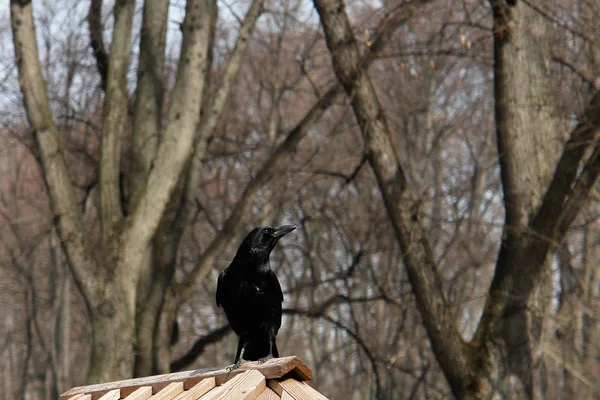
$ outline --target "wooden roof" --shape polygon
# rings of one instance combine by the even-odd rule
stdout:
[[[296,357],[283,357],[269,360],[262,364],[255,362],[246,363],[236,370],[229,372],[225,369],[205,369],[174,373],[73,388],[59,396],[59,400],[161,400],[250,399],[267,400],[284,399],[289,400],[328,399],[306,383],[313,376],[310,368]]]

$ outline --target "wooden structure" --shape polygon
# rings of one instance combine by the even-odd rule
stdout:
[[[269,360],[262,364],[255,362],[245,363],[240,368],[230,372],[225,369],[203,369],[93,385],[72,388],[60,396],[58,400],[169,400],[242,399],[273,400],[278,399],[295,400],[306,400],[311,399],[322,400],[327,398],[305,383],[312,378],[312,370],[297,357],[283,357]]]

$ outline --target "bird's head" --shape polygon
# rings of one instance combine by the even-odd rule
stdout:
[[[248,257],[255,260],[260,259],[268,259],[271,252],[281,237],[297,229],[297,227],[293,225],[286,225],[278,227],[258,227],[252,230],[246,237],[240,246],[237,253],[236,257]]]

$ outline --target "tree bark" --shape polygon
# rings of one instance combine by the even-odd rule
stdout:
[[[154,167],[149,173],[147,183],[135,206],[130,222],[125,228],[121,236],[122,244],[119,260],[119,268],[124,271],[129,271],[127,279],[133,286],[137,288],[139,270],[147,260],[147,249],[159,227],[174,193],[183,171],[191,155],[194,141],[194,136],[199,120],[199,114],[205,82],[204,75],[207,71],[207,61],[211,35],[216,15],[216,3],[212,0],[190,0],[187,5],[183,31],[184,37],[176,82],[169,109],[167,127],[160,143]],[[147,373],[152,363],[152,342],[148,343],[142,342],[145,363],[139,365],[137,373]],[[158,324],[156,317],[147,320],[143,319],[142,333],[152,336]],[[166,285],[164,274],[169,274],[160,263],[161,268],[156,276]],[[135,291],[129,301],[135,304]],[[164,292],[158,289],[158,294]]]
[[[129,205],[135,206],[139,198],[156,155],[162,123],[162,114],[165,86],[165,52],[167,21],[169,0],[147,0],[144,4],[143,20],[141,31],[139,63],[134,112],[133,140],[131,153],[130,188]]]
[[[165,86],[165,47],[169,0],[147,0],[144,5],[143,19],[141,32],[139,65],[134,112],[130,170],[128,176],[129,182],[128,207],[133,208],[141,196],[149,173],[156,156],[162,125],[163,105]],[[155,283],[162,283],[165,273],[155,261],[154,254],[160,248],[155,245],[146,248],[146,256],[141,266],[140,277],[137,288],[136,327],[136,354],[134,376],[147,376],[153,373],[152,363],[153,338],[156,323],[154,316],[160,308],[156,298],[160,298],[163,292],[160,287],[155,288]],[[160,224],[156,236],[163,237]],[[163,219],[170,214],[167,210]]]
[[[544,315],[551,296],[551,265],[549,260],[538,265],[536,274],[523,261],[524,246],[527,242],[528,228],[532,218],[539,208],[544,194],[550,182],[563,140],[560,136],[560,122],[554,107],[547,66],[548,61],[546,21],[525,2],[519,1],[512,5],[504,1],[491,1],[494,18],[494,76],[496,132],[505,209],[505,220],[503,240],[491,289],[494,294],[491,298],[502,299],[502,315],[495,315],[491,326],[502,325],[501,337],[494,338],[497,342],[502,341],[506,352],[508,372],[519,378],[528,397],[533,397],[535,369],[540,360],[539,348],[544,321]],[[526,289],[517,287],[523,280],[531,281]]]
[[[66,165],[62,144],[52,117],[45,85],[40,66],[33,19],[31,2],[22,0],[11,0],[11,19],[17,65],[23,99],[29,122],[35,135],[40,154],[45,181],[48,188],[55,221],[69,260],[76,283],[82,290],[93,295],[97,290],[93,274],[88,272],[88,268],[94,268],[96,264],[91,251],[85,241],[86,235],[82,222],[82,215],[74,195],[69,171]]]
[[[114,27],[108,66],[106,94],[103,105],[103,119],[101,139],[100,170],[100,197],[101,231],[102,239],[105,244],[113,239],[118,232],[123,214],[121,205],[120,180],[121,139],[128,107],[127,75],[131,49],[131,35],[135,0],[124,0],[115,2],[114,11]]]

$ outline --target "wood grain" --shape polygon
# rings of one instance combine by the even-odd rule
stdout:
[[[260,394],[256,399],[257,400],[279,400],[280,398],[273,390],[268,387],[266,387]]]
[[[226,399],[253,400],[257,398],[266,388],[266,381],[264,375],[255,370],[250,370],[237,375],[226,383],[211,391],[208,395],[203,397],[202,400],[222,400]]]
[[[169,400],[173,399],[181,393],[183,392],[184,387],[182,382],[172,382],[167,386],[151,397],[149,400]]]
[[[100,400],[119,400],[121,397],[120,389],[113,389],[105,394],[98,399]]]
[[[214,378],[206,378],[195,385],[188,390],[178,396],[175,400],[196,400],[203,396],[211,390],[216,386]]]
[[[161,388],[172,382],[185,382],[192,378],[197,382],[204,378],[213,377],[217,380],[217,384],[226,381],[227,375],[230,378],[240,373],[240,371],[252,370],[256,370],[262,373],[266,379],[276,379],[285,376],[290,376],[302,381],[309,380],[312,378],[312,372],[310,368],[298,358],[294,356],[289,357],[275,358],[267,361],[261,364],[257,362],[251,362],[243,364],[240,368],[231,372],[227,371],[226,368],[215,368],[194,370],[119,381],[72,388],[60,396],[58,400],[68,400],[72,397],[79,394],[101,392],[104,394],[111,390],[119,388],[127,390],[122,390],[122,395],[126,396],[136,391],[139,387],[148,386],[152,386],[155,392]]]
[[[231,372],[224,368],[201,369],[153,376],[99,384],[72,388],[60,396],[58,400],[69,400],[76,395],[85,394],[92,394],[91,400],[95,400],[115,389],[121,389],[121,396],[126,398],[142,387],[152,387],[152,392],[157,393],[173,382],[183,382],[185,391],[206,378],[214,378],[216,386],[224,383],[238,375],[250,370],[258,371],[267,379],[278,379],[284,377],[293,378],[302,381],[311,380],[312,372],[308,366],[295,356],[270,359],[264,363],[252,362],[245,363],[239,368]]]
[[[286,393],[294,399],[299,400],[327,400],[327,398],[317,391],[305,383],[292,379],[286,379],[281,381],[273,380],[269,380],[268,383],[269,387],[274,390],[277,394],[283,398]]]
[[[132,393],[125,397],[125,400],[144,400],[149,399],[152,395],[152,387],[150,386],[142,386],[144,387],[140,387]]]

